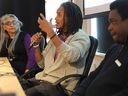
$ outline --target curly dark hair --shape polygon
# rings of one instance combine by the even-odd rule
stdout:
[[[68,26],[67,27],[67,31],[69,31],[64,34],[67,35],[68,35],[76,33],[78,30],[82,28],[83,21],[82,14],[81,10],[79,6],[72,2],[65,2],[63,3],[59,6],[64,8],[64,16],[68,17],[67,18],[67,22],[65,23],[64,21],[64,25]],[[60,29],[59,32],[62,31],[63,33],[63,29]],[[65,17],[64,20],[65,22]]]

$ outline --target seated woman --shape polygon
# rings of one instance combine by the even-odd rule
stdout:
[[[47,45],[43,51],[41,55],[38,45],[34,47],[35,53],[35,57],[37,62],[40,67],[44,68],[44,70],[36,74],[35,78],[28,80],[30,81],[24,84],[29,86],[24,86],[24,89],[26,89],[26,94],[29,96],[61,96],[63,95],[58,95],[58,89],[50,88],[52,87],[51,83],[53,83],[57,81],[59,79],[67,75],[72,74],[82,74],[85,65],[85,61],[87,57],[89,51],[90,45],[90,40],[88,34],[82,30],[82,25],[83,21],[82,14],[80,8],[75,4],[70,2],[66,2],[62,4],[61,4],[57,11],[57,15],[55,19],[56,22],[57,34],[54,31],[48,22],[41,13],[40,16],[38,19],[39,26],[43,33],[45,31],[50,39]],[[65,82],[64,84],[67,89],[71,91],[74,87],[76,83],[77,79],[76,77],[75,80],[70,80]],[[34,42],[39,43],[41,38],[39,34],[38,33],[34,35],[33,35],[31,39]]]
[[[20,75],[21,75],[28,71],[35,66],[36,63],[35,62],[34,50],[32,47],[31,49],[29,48],[31,41],[31,36],[27,33],[21,31],[21,29],[20,29],[23,24],[22,23],[14,14],[6,14],[0,18],[1,26],[0,43],[0,57],[8,57],[8,58],[10,62],[10,63],[14,69],[14,71],[15,71]]]

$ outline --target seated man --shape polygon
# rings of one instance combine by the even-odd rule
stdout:
[[[82,82],[76,89],[72,96],[128,96],[128,10],[128,0],[117,0],[113,2],[110,5],[109,21],[110,23],[108,29],[111,33],[113,40],[118,44],[114,44],[110,49],[109,48],[104,59],[101,63],[99,67],[94,71],[86,78],[82,81]]]

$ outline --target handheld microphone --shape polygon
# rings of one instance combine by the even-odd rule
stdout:
[[[29,49],[30,48],[32,48],[34,43],[36,42],[31,42],[30,45]]]
[[[33,40],[30,44],[30,45],[29,49],[33,47],[35,42]],[[42,32],[38,32],[37,34],[41,37],[42,36]]]

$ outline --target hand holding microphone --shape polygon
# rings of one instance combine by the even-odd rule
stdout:
[[[31,39],[30,48],[35,47],[35,48],[38,47],[40,42],[41,42],[42,36],[42,32],[38,32],[32,36]]]

